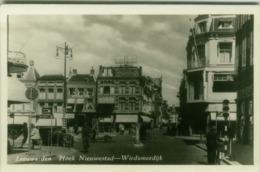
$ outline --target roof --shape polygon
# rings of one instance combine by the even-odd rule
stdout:
[[[40,78],[40,76],[38,72],[35,68],[34,66],[31,66],[25,75],[26,76],[22,79],[25,81],[35,81]]]
[[[52,75],[44,75],[37,80],[64,80],[64,76],[60,74],[54,74]]]
[[[95,82],[95,80],[93,76],[86,74],[74,74],[76,75],[72,75],[68,82],[73,81],[78,81],[83,82],[81,81],[90,82]]]
[[[152,81],[156,86],[161,87],[162,81],[162,79],[160,78],[151,78]]]

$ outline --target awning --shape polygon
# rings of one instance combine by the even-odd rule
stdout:
[[[213,121],[217,121],[215,120],[220,121],[225,121],[225,118],[222,116],[218,116],[216,119],[216,114],[217,113],[214,112],[210,113],[210,120]],[[237,120],[237,116],[236,115],[238,114],[234,113],[229,113],[229,116],[227,120],[230,121],[236,121]]]
[[[67,100],[67,104],[74,104],[75,103],[75,99],[69,98]]]
[[[66,119],[74,119],[75,118],[75,114],[73,113],[66,113],[65,116]]]
[[[42,126],[46,127],[46,126],[50,127],[52,124],[52,126],[56,126],[56,119],[40,119],[36,122],[36,126]]]
[[[138,115],[133,114],[131,115],[116,115],[116,123],[134,123],[138,122]]]
[[[14,120],[12,117],[11,119],[9,115],[8,117],[8,124],[23,124],[25,121],[28,125],[29,123],[29,116],[24,116],[16,115],[18,116],[14,116]]]
[[[98,98],[98,104],[114,104],[115,102],[115,101],[114,97],[100,97],[102,98]]]
[[[27,89],[25,85],[20,81],[16,78],[10,77],[8,77],[8,102],[21,103],[25,103],[30,101],[26,98],[25,93]]]
[[[106,118],[100,118],[99,122],[104,123],[112,123],[113,122],[112,117],[108,117]]]
[[[147,116],[141,116],[141,117],[143,121],[143,122],[148,123],[152,121],[152,118],[151,118]]]

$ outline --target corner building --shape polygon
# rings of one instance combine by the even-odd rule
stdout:
[[[237,110],[238,108],[237,116],[238,120],[237,135],[238,139],[241,143],[253,145],[254,140],[253,137],[253,120],[254,116],[253,112],[253,77],[254,77],[253,73],[254,67],[253,63],[254,55],[253,51],[254,43],[253,41],[254,33],[253,29],[254,25],[254,15],[238,15],[236,25],[236,60],[237,58],[236,65],[236,70],[237,92]]]
[[[194,19],[195,23],[195,27],[191,29],[191,35],[189,38],[186,49],[187,51],[187,68],[184,72],[185,81],[187,90],[187,98],[188,112],[191,123],[189,124],[193,132],[197,133],[206,131],[209,124],[213,125],[217,122],[221,123],[225,119],[222,117],[217,117],[217,113],[222,112],[223,110],[222,103],[224,99],[228,99],[229,101],[230,110],[229,121],[236,121],[236,103],[235,105],[236,91],[234,77],[235,51],[235,15],[200,15]],[[221,131],[223,128],[217,128]],[[221,127],[221,125],[217,126]]]

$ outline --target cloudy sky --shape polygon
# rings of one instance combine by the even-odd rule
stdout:
[[[187,41],[190,34],[189,30],[193,25],[193,18],[196,16],[180,15],[47,15],[13,15],[9,17],[9,51],[20,51],[26,54],[28,65],[30,60],[34,60],[35,66],[40,75],[49,74],[63,74],[63,56],[60,52],[60,58],[56,60],[56,46],[63,47],[65,42],[73,49],[73,60],[68,60],[68,69],[77,69],[79,73],[88,73],[93,65],[97,75],[99,65],[108,66],[115,66],[115,58],[136,57],[137,61],[136,66],[143,66],[143,75],[148,75],[152,77],[163,77],[163,97],[170,104],[178,105],[177,95],[183,69],[186,68],[186,52],[185,50]]]

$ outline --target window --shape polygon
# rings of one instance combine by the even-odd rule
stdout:
[[[69,95],[70,95],[73,96],[71,95],[76,95],[76,91],[75,88],[69,88]]]
[[[232,21],[230,20],[220,20],[218,24],[218,29],[229,29],[233,28]]]
[[[129,110],[134,110],[135,106],[135,98],[130,98],[129,101]]]
[[[135,86],[131,86],[129,87],[130,91],[130,94],[134,94],[135,92]]]
[[[198,24],[199,28],[199,33],[205,33],[206,31],[206,22],[202,22]]]
[[[242,51],[241,49],[242,53],[242,67],[246,67],[246,36],[242,41]]]
[[[125,110],[125,98],[119,98],[119,110]]]
[[[110,87],[109,86],[105,86],[104,89],[104,94],[110,94]]]
[[[58,88],[57,91],[57,99],[62,99],[63,97],[63,89],[62,88]]]
[[[88,91],[88,95],[91,96],[93,95],[93,88],[88,88],[87,91]]]
[[[232,43],[219,43],[219,52],[218,50],[219,55],[218,53],[219,59],[219,63],[226,64],[231,63],[232,53]]]
[[[79,96],[83,96],[84,94],[84,88],[78,88],[79,94]]]
[[[206,58],[205,57],[205,45],[203,44],[204,45],[199,45],[197,46],[198,54],[199,57],[197,58],[202,59]]]
[[[213,92],[235,92],[236,90],[235,88],[234,75],[222,74],[216,74],[218,75],[214,75],[213,88]]]
[[[50,93],[54,93],[54,89],[53,88],[49,88],[51,89],[48,89],[49,94]]]
[[[254,57],[253,53],[253,49],[254,45],[253,40],[254,42],[253,35],[253,31],[251,31],[250,34],[250,46],[249,44],[250,50],[250,64],[252,67],[253,63],[253,55]]]

